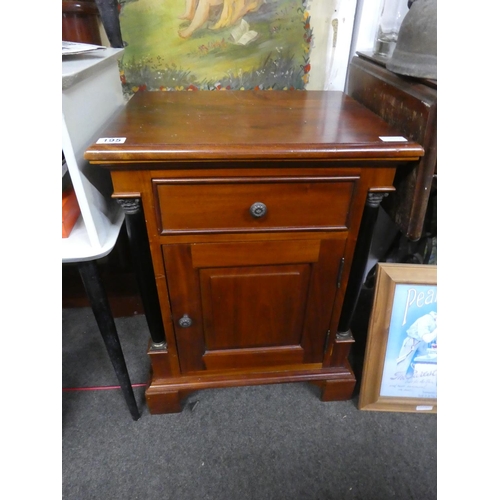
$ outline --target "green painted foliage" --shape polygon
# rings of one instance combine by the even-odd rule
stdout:
[[[129,0],[121,2],[120,19],[123,39],[127,44],[124,55],[120,62],[121,77],[125,93],[131,93],[141,90],[161,90],[270,89],[304,89],[310,68],[309,53],[312,37],[309,15],[306,8],[307,0],[269,0],[256,11],[244,15],[244,21],[256,34],[248,45],[236,45],[232,35],[236,26],[230,26],[216,30],[209,29],[213,19],[186,39],[179,37],[178,30],[186,26],[186,21],[180,20],[178,15],[184,7],[184,0]],[[220,14],[215,10],[214,17]]]

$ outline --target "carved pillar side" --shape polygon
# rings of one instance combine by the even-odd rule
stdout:
[[[358,239],[355,250],[341,315],[338,330],[336,335],[338,339],[352,339],[350,328],[363,282],[363,278],[367,263],[372,239],[380,203],[388,193],[382,192],[369,192],[367,197],[360,227]]]
[[[166,349],[166,343],[159,300],[156,287],[156,283],[149,245],[149,241],[140,198],[120,198],[116,200],[125,212],[125,220],[128,238],[132,254],[135,271],[144,308],[145,315],[150,332],[150,335],[153,343],[151,347],[154,349]]]

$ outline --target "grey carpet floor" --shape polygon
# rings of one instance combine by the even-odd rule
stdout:
[[[315,386],[301,383],[208,390],[191,394],[180,414],[150,415],[145,403],[144,393],[149,374],[149,362],[146,352],[148,333],[143,315],[115,320],[131,377],[142,418],[133,422],[119,389],[103,390],[99,388],[118,384],[90,308],[63,309],[63,334],[62,375],[64,388],[95,388],[91,390],[69,390],[62,393],[62,494],[66,500],[106,499],[185,500],[320,500],[324,499],[401,500],[424,500],[437,498],[437,415],[405,413],[367,412],[357,410],[357,400],[323,403]]]

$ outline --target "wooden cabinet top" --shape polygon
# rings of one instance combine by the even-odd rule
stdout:
[[[142,92],[134,95],[123,110],[108,125],[97,142],[88,148],[84,157],[93,163],[126,168],[123,162],[151,162],[205,160],[302,159],[360,160],[375,159],[407,161],[417,159],[425,153],[420,145],[412,141],[385,141],[380,138],[401,136],[399,131],[391,127],[379,117],[342,92],[334,91],[213,91],[180,92]],[[108,142],[120,138],[125,142]]]

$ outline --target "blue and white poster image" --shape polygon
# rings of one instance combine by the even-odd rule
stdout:
[[[380,395],[389,397],[422,398],[437,399],[437,286],[419,285],[405,285],[396,285],[381,386]]]

